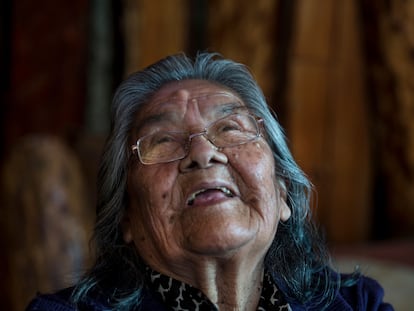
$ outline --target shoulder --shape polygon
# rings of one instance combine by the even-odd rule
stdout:
[[[394,308],[390,304],[383,302],[384,291],[378,282],[366,276],[359,276],[354,280],[351,275],[332,273],[333,279],[338,280],[338,276],[340,276],[343,284],[349,283],[353,285],[342,285],[340,289],[335,292],[332,302],[326,307],[326,310],[345,311],[359,310],[364,311],[394,311]],[[293,311],[302,311],[307,310],[318,311],[322,309],[321,302],[321,295],[316,295],[304,305],[301,304],[295,301],[289,301],[290,304]]]
[[[82,306],[77,306],[71,302],[71,296],[74,288],[67,288],[52,294],[39,294],[30,302],[25,311],[97,311],[109,310],[109,306],[103,303],[104,299],[95,297],[95,298],[88,297],[87,302],[82,304]],[[142,299],[138,308],[141,311],[167,311],[166,307],[161,302],[154,298],[150,291],[145,291],[143,294]]]
[[[146,290],[143,294],[142,300],[140,306],[140,311],[168,311],[167,307],[160,301],[154,297],[151,291]]]
[[[384,290],[377,281],[368,277],[364,276],[360,276],[353,285],[349,286],[342,286],[336,298],[333,302],[332,306],[334,310],[337,310],[333,307],[338,306],[349,306],[352,310],[383,311],[394,311],[393,307],[389,304],[383,301],[384,295]],[[348,274],[341,277],[344,279],[349,278]],[[349,309],[343,308],[344,311]]]
[[[52,310],[67,311],[71,311],[76,310],[76,307],[72,304],[70,302],[71,289],[66,289],[53,294],[38,294],[29,304],[26,309],[26,311],[45,311]]]
[[[95,299],[89,299],[88,302],[79,307],[72,303],[71,296],[74,288],[67,288],[51,294],[39,294],[30,302],[25,311],[76,311],[80,310],[85,311],[102,311],[107,309],[99,300]]]

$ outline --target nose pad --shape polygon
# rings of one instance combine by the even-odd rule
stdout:
[[[180,170],[183,172],[197,168],[207,168],[217,163],[226,164],[228,163],[228,159],[225,153],[224,153],[207,139],[204,135],[198,135],[193,137],[190,143],[188,152],[187,156],[180,161]]]

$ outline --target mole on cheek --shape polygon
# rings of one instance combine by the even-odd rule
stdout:
[[[234,158],[238,158],[238,152],[232,152],[231,156]]]
[[[231,154],[232,158],[237,159],[239,158],[239,154],[241,149],[241,147],[239,146],[235,148]]]
[[[162,199],[166,199],[168,194],[169,193],[165,192],[162,194]]]

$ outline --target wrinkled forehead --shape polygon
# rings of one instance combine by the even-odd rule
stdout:
[[[156,101],[150,101],[148,110],[154,110],[159,112],[164,111],[162,112],[186,110],[196,107],[202,115],[206,115],[217,110],[225,110],[232,107],[239,107],[244,105],[238,97],[228,92],[221,92],[191,93],[183,90],[178,92],[172,96],[165,98],[159,99]]]
[[[196,110],[201,116],[214,118],[245,106],[242,100],[233,92],[227,88],[207,81],[199,80],[186,80],[188,81],[173,82],[163,87],[152,96],[143,106],[138,113],[137,121],[141,122],[145,122],[149,119],[180,119],[186,114],[188,110]]]

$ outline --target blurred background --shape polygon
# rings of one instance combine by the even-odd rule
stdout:
[[[123,78],[169,54],[183,52],[193,55],[198,51],[217,51],[226,57],[246,64],[254,74],[286,132],[293,154],[316,188],[314,213],[340,265],[368,260],[367,266],[388,287],[414,291],[414,170],[414,0],[258,0],[254,1],[228,0],[73,0],[69,2],[62,0],[2,0],[0,7],[1,192],[0,219],[0,298],[6,310],[22,310],[36,291],[49,291],[71,284],[91,261],[88,246],[94,214],[96,172],[101,150],[110,126],[109,108],[114,90]],[[389,298],[401,302],[402,298],[387,294]]]

